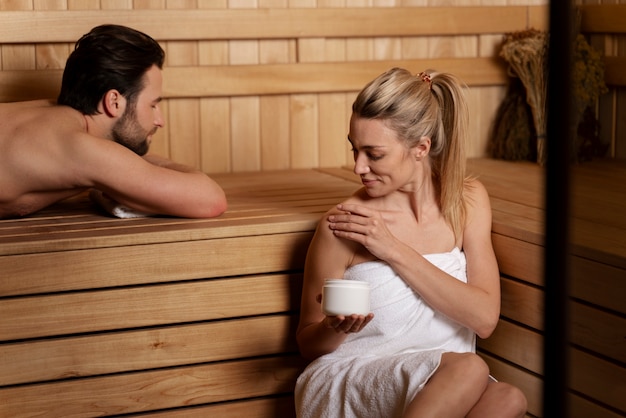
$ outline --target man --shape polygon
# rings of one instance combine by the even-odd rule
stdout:
[[[162,69],[165,53],[156,41],[143,33],[119,25],[102,25],[93,29],[79,40],[67,61],[60,94],[56,104],[47,100],[0,104],[0,218],[28,215],[49,205],[92,188],[125,206],[141,212],[194,218],[217,217],[227,209],[226,197],[219,185],[202,172],[147,153],[153,135],[164,123],[159,106],[162,96]]]

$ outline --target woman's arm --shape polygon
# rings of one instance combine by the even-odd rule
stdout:
[[[471,185],[466,186],[467,206],[467,219],[463,234],[463,250],[466,254],[468,283],[464,283],[449,275],[432,264],[411,247],[395,238],[386,228],[384,221],[378,212],[361,206],[351,205],[343,205],[348,215],[340,214],[331,219],[331,226],[337,236],[350,239],[363,245],[375,256],[385,261],[433,308],[476,332],[480,337],[485,338],[493,332],[498,321],[500,308],[500,292],[499,273],[491,241],[491,212],[489,200],[486,190],[478,181],[472,181]]]
[[[309,248],[305,264],[300,320],[297,332],[297,340],[302,356],[311,360],[335,350],[345,339],[347,333],[358,332],[373,318],[372,314],[365,316],[359,315],[326,317],[321,311],[320,298],[325,278],[343,278],[344,273],[355,251],[355,243],[335,237],[328,226],[327,215],[321,219]]]

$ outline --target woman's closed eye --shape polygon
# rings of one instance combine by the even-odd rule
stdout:
[[[384,154],[380,154],[368,152],[366,152],[366,155],[369,160],[376,161],[382,159],[384,156]],[[354,156],[355,161],[358,155],[358,151],[353,148],[351,150]]]

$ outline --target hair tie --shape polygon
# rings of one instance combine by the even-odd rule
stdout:
[[[417,75],[422,79],[423,82],[427,82],[429,85],[429,89],[432,89],[432,81],[430,75],[425,72],[421,72]]]

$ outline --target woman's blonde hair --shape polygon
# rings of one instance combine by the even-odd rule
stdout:
[[[417,145],[422,137],[430,137],[431,145],[429,156],[433,180],[438,192],[440,210],[457,238],[462,234],[465,218],[465,205],[463,191],[466,178],[465,169],[465,146],[468,123],[468,111],[463,84],[453,75],[429,70],[415,75],[404,69],[394,68],[382,74],[366,85],[358,95],[352,107],[353,114],[361,118],[382,120],[390,128],[410,147]]]

